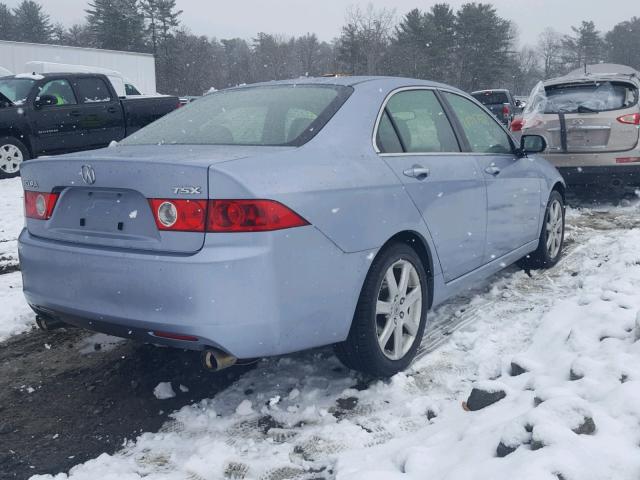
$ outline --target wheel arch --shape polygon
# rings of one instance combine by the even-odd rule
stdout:
[[[397,233],[385,242],[385,244],[380,248],[376,257],[388,246],[395,243],[404,243],[410,246],[417,254],[422,262],[427,274],[428,280],[427,286],[429,297],[428,305],[430,308],[433,303],[434,293],[434,265],[433,256],[428,244],[424,237],[418,232],[410,230],[406,230]]]
[[[29,155],[32,159],[34,156],[32,146],[28,137],[28,136],[19,130],[13,127],[8,128],[0,129],[0,137],[11,137],[15,138],[25,145],[28,150]]]
[[[566,203],[566,187],[562,182],[558,181],[552,186],[551,191],[558,191],[562,197],[563,201],[563,203]]]

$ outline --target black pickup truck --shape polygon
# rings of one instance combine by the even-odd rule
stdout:
[[[100,74],[49,73],[41,75],[25,74],[0,78],[0,179],[18,175],[21,162],[40,155],[51,155],[104,147],[114,140],[118,141],[175,109],[179,107],[179,98],[169,96],[146,96],[119,98],[107,77]]]

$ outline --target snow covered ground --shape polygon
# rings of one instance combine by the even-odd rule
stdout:
[[[173,413],[173,420],[156,433],[146,433],[124,445],[120,454],[102,456],[74,468],[69,474],[33,478],[82,479],[310,479],[366,480],[421,479],[638,479],[640,473],[640,329],[638,324],[640,276],[639,204],[604,211],[572,210],[568,213],[569,229],[565,260],[553,270],[527,274],[512,267],[478,291],[453,301],[433,313],[422,356],[407,372],[387,381],[369,381],[343,369],[328,349],[264,361],[221,394]],[[472,388],[505,392],[505,398],[475,412],[463,408]]]
[[[343,369],[328,348],[264,361],[221,394],[177,411],[159,432],[144,434],[125,444],[118,454],[102,456],[76,467],[67,474],[33,477],[42,480],[225,479],[295,480],[326,479],[348,480],[441,479],[636,479],[640,477],[640,301],[640,203],[614,208],[569,210],[566,257],[552,270],[528,274],[512,267],[466,296],[455,299],[429,315],[430,325],[420,357],[407,372],[387,381],[371,381]],[[24,329],[33,318],[20,296],[20,272],[0,275],[0,339]],[[4,208],[0,248],[4,255],[15,254],[15,239],[22,223],[19,181],[0,182],[0,208]],[[466,403],[473,388],[506,394],[501,400],[474,412]],[[159,384],[157,394],[181,390],[190,386]]]
[[[0,341],[4,340],[10,336],[28,330],[33,325],[34,319],[33,313],[26,303],[22,294],[22,285],[20,272],[14,271],[18,267],[17,238],[24,224],[23,213],[23,192],[20,178],[0,180]]]
[[[23,213],[23,194],[22,185],[19,178],[0,180],[0,274],[6,269],[15,267],[18,263],[17,246],[17,238],[24,224]]]

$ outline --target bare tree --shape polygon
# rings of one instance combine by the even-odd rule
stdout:
[[[554,75],[559,73],[561,66],[561,61],[563,46],[562,42],[563,38],[559,33],[551,28],[547,28],[540,34],[537,49],[541,58],[544,77],[549,78]]]
[[[382,60],[390,42],[395,15],[395,11],[384,8],[376,10],[371,3],[366,8],[352,7],[347,11],[345,28],[343,26],[342,47],[345,58],[350,55],[349,62],[355,73],[362,73],[373,75],[380,73]],[[363,65],[353,65],[356,59],[361,61]]]

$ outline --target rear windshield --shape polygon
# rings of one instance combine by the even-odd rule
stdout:
[[[20,104],[24,103],[32,87],[35,83],[35,80],[29,79],[24,79],[8,78],[6,79],[0,79],[0,93],[14,104]]]
[[[213,93],[176,111],[145,127],[123,141],[124,145],[177,144],[290,146],[303,145],[319,132],[351,94],[352,88],[343,86],[309,85],[297,84],[238,88]]]
[[[484,105],[493,105],[500,104],[509,103],[509,100],[505,92],[480,92],[471,94],[473,97]]]
[[[545,87],[546,101],[544,108],[544,113],[580,113],[597,112],[624,109],[634,106],[638,101],[638,90],[630,84],[615,82],[606,81],[602,82],[556,85]]]

